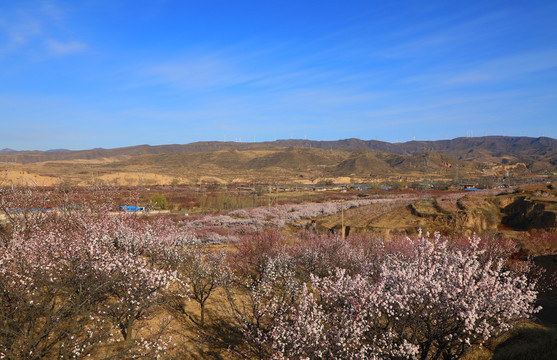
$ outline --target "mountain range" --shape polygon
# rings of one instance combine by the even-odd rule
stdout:
[[[16,162],[21,163],[66,160],[107,158],[121,156],[133,156],[149,154],[209,152],[223,150],[257,150],[281,147],[296,147],[351,151],[366,150],[385,152],[404,155],[413,155],[426,149],[436,153],[454,156],[460,159],[473,159],[487,155],[493,157],[534,157],[555,154],[557,147],[557,140],[549,137],[541,137],[535,138],[525,137],[487,136],[485,137],[462,137],[449,140],[425,141],[412,141],[400,143],[392,143],[374,140],[362,140],[353,138],[333,141],[322,141],[295,139],[253,143],[245,142],[229,142],[207,141],[178,145],[179,144],[153,146],[149,145],[141,145],[109,149],[98,148],[87,150],[78,150],[56,149],[44,151],[18,151],[7,148],[0,150],[0,161]]]
[[[267,182],[278,179],[313,183],[327,179],[342,181],[377,181],[389,179],[418,179],[426,173],[437,179],[449,179],[457,177],[491,177],[498,178],[511,175],[517,177],[557,173],[557,139],[545,137],[535,138],[525,137],[487,136],[483,137],[468,137],[434,141],[413,141],[401,143],[392,143],[373,140],[348,139],[333,141],[319,141],[296,139],[254,143],[223,142],[211,141],[157,146],[143,145],[110,149],[31,151],[0,150],[0,168],[23,171],[43,176],[58,177],[62,176],[80,179],[107,176],[121,173],[119,183],[128,183],[123,177],[148,178],[150,173],[159,175],[153,182],[168,182],[174,179],[184,182],[195,182],[201,179],[210,179],[225,182],[236,181]]]

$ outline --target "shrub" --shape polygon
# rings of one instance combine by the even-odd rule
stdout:
[[[167,201],[164,195],[162,194],[155,194],[150,198],[149,202],[154,208],[158,208],[162,210],[165,210],[167,207]]]

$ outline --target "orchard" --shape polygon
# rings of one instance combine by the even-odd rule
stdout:
[[[364,206],[379,200],[356,200],[352,202],[287,205],[253,209],[191,219],[116,213],[117,206],[110,201],[117,189],[93,188],[85,190],[88,196],[76,196],[73,189],[0,188],[0,213],[5,216],[0,229],[0,359],[174,359],[178,358],[315,359],[456,359],[536,314],[536,282],[527,264],[510,266],[508,244],[474,236],[465,239],[418,233],[415,237],[399,236],[388,239],[359,235],[344,239],[336,235],[302,231],[286,237],[279,231],[284,224],[334,213],[350,207]]]

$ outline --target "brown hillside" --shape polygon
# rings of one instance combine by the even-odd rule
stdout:
[[[40,176],[41,182],[52,183],[41,177],[70,179],[74,184],[85,184],[101,180],[130,185],[148,178],[152,184],[162,181],[166,183],[174,182],[195,183],[199,181],[276,183],[281,182],[301,182],[309,184],[319,182],[347,183],[398,181],[422,181],[426,176],[433,181],[452,181],[457,179],[481,179],[485,181],[498,182],[508,178],[528,178],[536,174],[546,175],[557,172],[557,156],[554,145],[557,141],[547,138],[537,139],[525,138],[487,137],[483,138],[464,138],[435,142],[414,142],[394,144],[354,139],[328,142],[315,142],[307,140],[285,140],[268,143],[201,142],[192,144],[153,146],[145,145],[115,149],[98,149],[77,151],[21,152],[0,154],[0,171],[11,172],[9,183],[31,181],[32,176]],[[429,145],[427,173],[424,159],[425,145]],[[279,147],[279,145],[298,144],[303,146]],[[372,150],[374,146],[382,151]]]
[[[298,148],[291,148],[293,147],[280,151],[270,152],[266,155],[254,158],[246,164],[246,168],[251,169],[259,169],[276,167],[286,169],[291,169],[301,171],[313,169],[326,165],[333,165],[340,159],[344,158],[345,154],[340,151],[326,151],[318,149]]]
[[[393,174],[395,172],[394,167],[383,159],[378,158],[376,153],[367,152],[363,154],[356,154],[348,159],[344,160],[334,167],[332,173],[337,176],[357,176],[364,177],[368,176],[389,175]]]
[[[213,141],[192,143],[181,145],[176,144],[155,146],[143,145],[110,149],[97,149],[73,151],[19,151],[7,150],[0,153],[0,162],[10,162],[23,163],[85,159],[108,158],[123,156],[136,156],[146,154],[181,153],[190,153],[220,151],[225,150],[253,150],[272,149],[280,147],[299,147],[330,150],[358,151],[365,150],[394,153],[404,155],[411,155],[419,153],[428,148],[433,152],[463,159],[480,159],[484,160],[488,157],[499,159],[503,157],[508,157],[521,160],[530,159],[538,161],[554,162],[557,154],[557,140],[545,137],[536,138],[524,137],[485,136],[487,137],[459,138],[450,140],[430,141],[411,141],[403,143],[391,143],[373,140],[348,139],[333,141],[291,140],[278,140],[273,142],[251,143],[221,142]]]

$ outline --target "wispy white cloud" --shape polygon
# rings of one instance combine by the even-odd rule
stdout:
[[[434,54],[443,53],[451,53],[456,49],[462,48],[466,44],[478,43],[500,35],[505,29],[499,23],[504,23],[509,13],[503,10],[488,13],[478,17],[467,18],[461,14],[454,14],[446,18],[434,18],[424,22],[411,24],[391,34],[383,35],[390,40],[389,45],[374,52],[374,55],[390,58],[403,58],[430,57]],[[487,27],[490,31],[476,31]]]
[[[88,48],[88,46],[85,42],[75,41],[62,42],[57,40],[51,39],[45,40],[45,45],[50,52],[50,53],[58,55],[64,55],[82,52]]]
[[[173,61],[150,65],[141,70],[139,75],[144,79],[139,81],[139,85],[156,85],[169,86],[183,90],[198,91],[206,91],[217,90],[253,80],[255,76],[246,72],[229,59],[221,58],[211,53],[202,53],[204,54],[190,55]]]
[[[47,17],[54,21],[59,22],[63,21],[65,17],[66,11],[62,8],[55,2],[50,0],[43,0],[39,7],[39,11]]]
[[[191,51],[170,61],[153,61],[131,74],[129,88],[137,88],[155,86],[165,87],[180,91],[184,90],[194,92],[220,91],[233,88],[240,93],[252,93],[256,95],[263,93],[276,95],[285,92],[307,89],[320,89],[331,87],[333,83],[344,88],[363,83],[363,78],[369,78],[370,74],[355,74],[353,69],[331,66],[323,66],[315,59],[316,55],[310,52],[306,54],[300,54],[292,58],[288,62],[278,61],[283,55],[284,48],[280,46],[273,48],[258,48],[247,51],[241,45],[236,47],[232,46],[218,50],[210,51]]]
[[[422,72],[399,78],[400,83],[406,86],[427,90],[445,91],[449,89],[457,90],[466,87],[482,86],[482,91],[488,91],[488,85],[500,86],[533,78],[537,73],[557,69],[557,51],[553,50],[524,51],[497,57],[480,59],[466,63],[435,67],[426,69]]]
[[[551,69],[557,67],[557,51],[553,50],[547,51],[539,51],[514,54],[498,58],[479,64],[471,69],[460,73],[455,74],[447,79],[447,83],[452,84],[476,84],[489,82],[515,80],[520,77],[540,71]]]
[[[55,55],[62,55],[80,52],[88,48],[88,45],[84,42],[75,40],[69,41],[61,41],[57,38],[66,37],[72,31],[66,28],[66,10],[59,6],[56,2],[49,0],[43,0],[31,5],[16,5],[2,14],[0,12],[0,55],[12,53],[33,53],[33,50],[41,49],[47,49],[46,54]]]
[[[0,31],[3,32],[8,43],[3,46],[20,46],[25,44],[32,38],[40,35],[43,29],[40,22],[36,19],[32,17],[24,15],[20,15],[16,21],[10,21],[5,18],[0,20]]]

